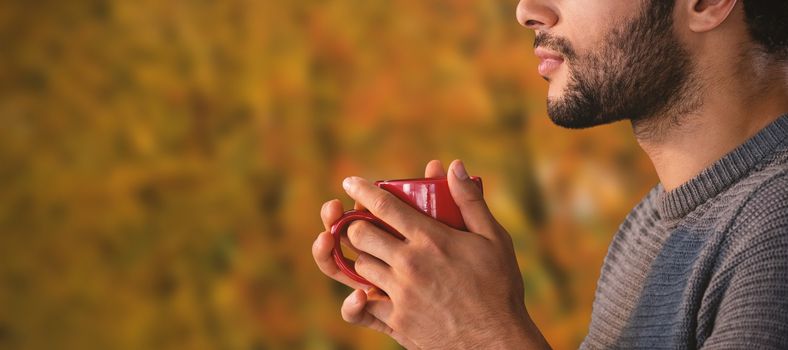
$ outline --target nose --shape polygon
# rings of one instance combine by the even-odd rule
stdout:
[[[550,4],[545,0],[520,0],[517,6],[516,13],[517,21],[523,26],[532,30],[537,31],[549,29],[557,23],[559,19],[557,12],[549,6]]]

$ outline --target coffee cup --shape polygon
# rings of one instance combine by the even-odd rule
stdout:
[[[392,180],[376,181],[374,185],[389,192],[418,211],[458,230],[467,230],[459,208],[454,201],[449,189],[447,177],[431,178]],[[355,220],[364,220],[370,222],[390,234],[400,239],[404,239],[404,236],[392,227],[366,210],[348,210],[332,226],[330,231],[334,239],[333,257],[339,269],[354,281],[371,286],[372,284],[357,273],[349,259],[345,257],[341,249],[341,237],[346,234],[348,226]],[[483,188],[481,178],[472,176],[471,180],[481,189]]]

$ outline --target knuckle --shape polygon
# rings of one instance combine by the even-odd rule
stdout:
[[[374,270],[369,262],[368,258],[363,255],[359,255],[356,260],[355,265],[355,269],[357,273],[363,277],[367,278],[367,279],[375,277]]]
[[[363,235],[365,221],[355,221],[349,225],[347,232],[348,239],[354,244],[359,241]]]
[[[401,269],[404,275],[410,279],[416,279],[420,274],[422,268],[420,264],[418,263],[419,259],[415,255],[417,254],[411,253],[405,253],[407,254],[402,254],[400,263]]]
[[[513,237],[509,234],[507,233],[505,233],[500,236],[502,236],[502,240],[504,243],[506,247],[513,247],[514,245],[514,241]]]
[[[334,243],[328,238],[333,238],[325,231],[318,234],[318,235],[313,242],[312,247],[312,253],[315,258],[315,260],[319,260],[320,256],[324,254],[326,250],[330,250],[330,248],[333,248],[333,245],[329,248],[325,242],[329,242]],[[330,237],[325,237],[328,235]]]
[[[447,242],[438,235],[425,235],[421,243],[421,248],[423,251],[423,253],[433,257],[442,257],[447,255],[446,248]]]
[[[313,257],[319,270],[324,274],[328,276],[334,276],[338,270],[332,260],[330,260],[318,255],[314,255]]]
[[[393,195],[385,191],[381,191],[372,201],[372,209],[379,213],[384,213],[390,211],[393,204],[393,199],[394,201]]]
[[[478,195],[473,195],[466,199],[466,202],[480,205],[483,209],[488,210],[487,205],[485,200],[482,196]]]
[[[366,268],[366,264],[367,265],[365,256],[362,254],[357,257],[355,261],[355,267],[357,271],[358,271],[363,268]]]
[[[397,292],[399,304],[405,306],[409,305],[412,300],[416,297],[411,289],[406,287],[401,287]]]
[[[489,230],[493,233],[491,241],[503,247],[508,247],[513,246],[514,242],[513,236],[510,234],[499,225],[496,224]]]
[[[404,267],[408,267],[415,259],[416,255],[413,250],[409,249],[405,249],[397,254],[396,257],[398,263]]]
[[[398,313],[393,313],[390,317],[387,323],[388,323],[389,327],[393,329],[394,330],[402,330],[405,323],[403,317]]]
[[[320,271],[325,275],[328,277],[333,279],[339,282],[344,283],[343,280],[344,274],[333,264],[323,264],[323,265],[319,267]]]
[[[367,267],[362,267],[362,269],[358,270],[357,268],[357,273],[369,281],[373,281],[373,283],[379,279],[375,270],[368,267],[370,265],[363,265]]]
[[[395,265],[399,269],[407,266],[408,262],[412,260],[413,253],[411,248],[407,247],[407,248],[403,249],[392,256],[392,265]]]
[[[390,337],[393,337],[395,334],[393,330],[389,327],[376,327],[376,330]]]
[[[331,276],[333,275],[334,271],[331,270],[328,264],[324,263],[321,261],[317,261],[317,264],[319,269],[322,273],[326,275]]]

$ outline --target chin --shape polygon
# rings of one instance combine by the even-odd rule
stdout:
[[[565,128],[570,129],[584,129],[593,127],[613,123],[622,119],[608,119],[584,116],[560,116],[552,114],[548,114],[551,120],[555,125]]]
[[[553,123],[564,128],[575,129],[583,129],[601,125],[609,124],[626,118],[620,116],[606,115],[602,111],[601,106],[595,105],[592,101],[580,99],[570,95],[571,96],[562,96],[554,98],[550,97],[547,102],[547,113]]]

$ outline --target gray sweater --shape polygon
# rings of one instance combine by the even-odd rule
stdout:
[[[745,143],[675,190],[666,193],[659,184],[636,206],[621,225],[610,246],[599,278],[588,335],[582,345],[583,349],[635,348],[652,349],[682,349],[693,348],[716,349],[788,349],[788,140],[788,115],[783,115]]]

